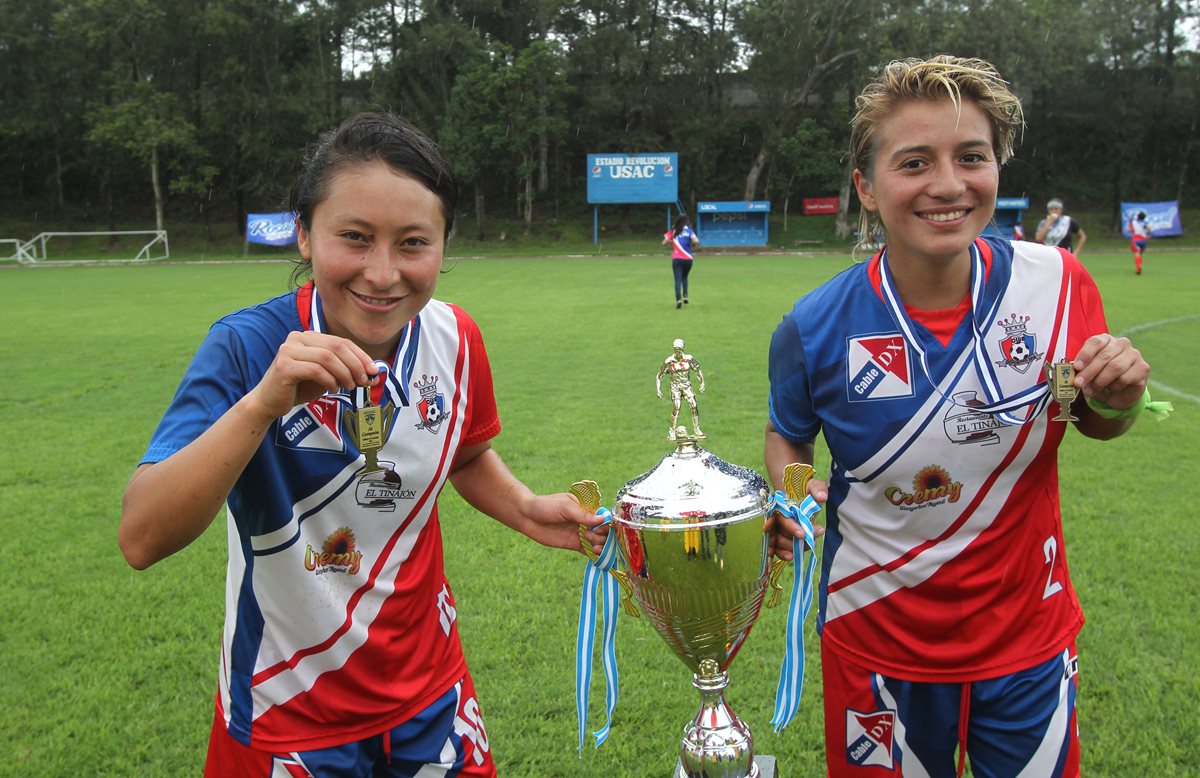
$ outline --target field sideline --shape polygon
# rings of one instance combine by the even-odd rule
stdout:
[[[0,570],[0,711],[0,740],[9,744],[0,776],[199,776],[212,714],[223,607],[224,516],[187,550],[139,574],[126,566],[115,543],[121,493],[200,338],[219,315],[286,290],[289,264],[191,262],[182,264],[0,269],[0,362],[8,389],[0,406],[0,523],[13,546]],[[622,483],[652,467],[669,450],[663,438],[671,407],[654,396],[655,373],[678,336],[703,364],[709,391],[699,397],[709,451],[760,471],[768,341],[775,326],[794,299],[850,264],[847,256],[701,256],[692,275],[691,306],[674,310],[669,263],[662,258],[464,259],[449,262],[437,297],[462,304],[481,325],[492,364],[504,431],[494,443],[514,471],[537,491],[561,491],[583,477],[598,481],[608,504]],[[1172,400],[1177,412],[1164,424],[1144,418],[1121,440],[1099,444],[1070,431],[1060,454],[1067,554],[1088,621],[1080,638],[1080,721],[1085,776],[1190,776],[1200,771],[1200,626],[1193,612],[1200,599],[1200,534],[1194,514],[1200,501],[1200,250],[1155,253],[1151,247],[1144,276],[1134,276],[1128,252],[1094,252],[1083,257],[1103,293],[1111,331],[1129,334],[1153,366],[1154,399]],[[449,488],[441,499],[448,572],[457,599],[459,623],[501,776],[523,778],[668,776],[681,730],[699,705],[687,673],[644,620],[622,617],[617,639],[622,693],[612,732],[605,746],[576,754],[573,653],[583,557],[544,549],[472,512]],[[823,775],[818,650],[810,619],[808,681],[798,719],[779,736],[769,728],[786,618],[782,608],[765,612],[730,673],[729,703],[755,732],[757,752],[775,755],[785,777]],[[596,684],[590,724],[602,725],[602,692]]]

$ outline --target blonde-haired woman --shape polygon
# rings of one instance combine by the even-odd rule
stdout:
[[[1047,391],[1044,365],[1070,359],[1081,396],[1070,406],[1080,433],[1105,440],[1124,433],[1146,404],[1149,367],[1129,341],[1108,334],[1097,286],[1074,256],[1059,249],[980,235],[993,216],[1001,167],[1009,158],[1024,121],[1019,101],[991,64],[981,60],[943,56],[892,62],[859,94],[851,135],[855,187],[863,207],[860,234],[865,242],[882,233],[887,244],[868,261],[853,266],[797,302],[774,333],[770,354],[770,414],[764,453],[771,479],[778,485],[787,462],[813,462],[815,436],[822,432],[832,455],[829,481],[810,481],[809,492],[827,509],[817,630],[821,633],[827,760],[830,776],[875,775],[961,776],[968,754],[975,776],[1078,776],[1079,752],[1075,716],[1076,636],[1084,621],[1064,558],[1055,452],[1066,430]],[[774,548],[791,559],[798,525],[784,518]]]

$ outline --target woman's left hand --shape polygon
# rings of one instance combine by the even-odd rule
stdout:
[[[1150,368],[1138,349],[1134,348],[1129,339],[1104,333],[1090,337],[1082,346],[1072,363],[1076,371],[1074,383],[1086,397],[1091,397],[1114,409],[1126,409],[1135,405],[1146,391]]]

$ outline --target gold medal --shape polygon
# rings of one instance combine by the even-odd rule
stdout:
[[[1074,385],[1075,371],[1072,362],[1064,360],[1045,366],[1047,381],[1052,396],[1059,404],[1059,414],[1051,420],[1066,422],[1080,420],[1070,412],[1070,407],[1080,390]]]
[[[382,410],[379,406],[370,405],[360,408],[356,412],[357,420],[355,440],[357,446],[361,452],[377,451],[382,447],[383,438]]]
[[[356,447],[364,455],[366,462],[365,470],[370,473],[379,470],[377,455],[383,445],[387,432],[390,428],[391,408],[384,409],[372,402],[368,393],[364,405],[354,409],[346,409],[343,413],[345,427]]]

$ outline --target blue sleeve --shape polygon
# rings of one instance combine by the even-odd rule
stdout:
[[[809,443],[815,439],[820,429],[820,420],[814,413],[804,345],[793,313],[786,316],[773,334],[769,354],[769,406],[770,420],[776,431],[786,439],[794,443]]]
[[[184,375],[173,399],[158,426],[140,464],[162,461],[194,441],[249,391],[246,370],[245,350],[241,340],[233,329],[218,322],[209,331]]]

